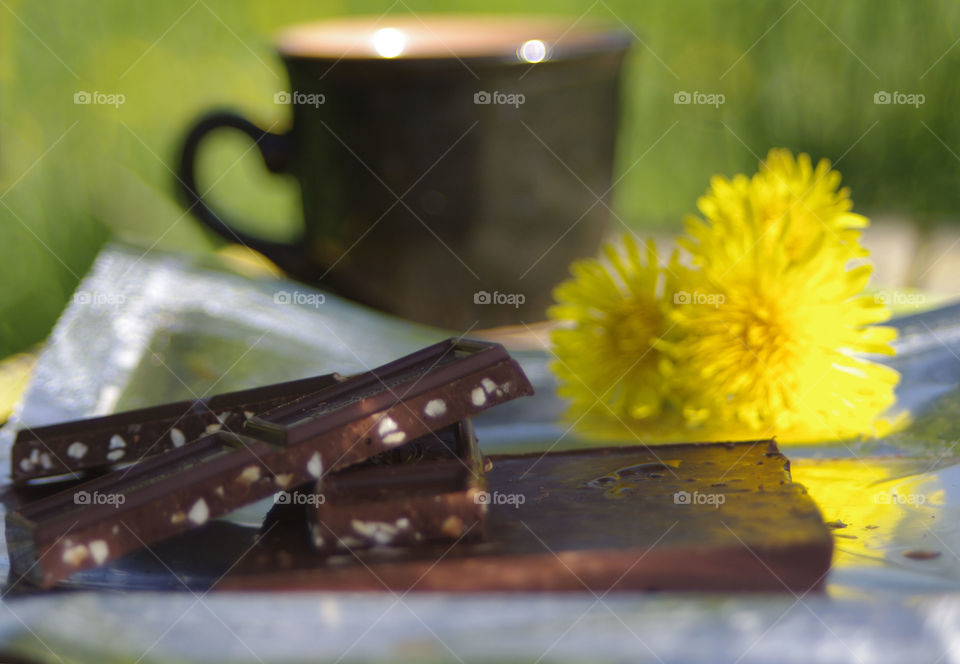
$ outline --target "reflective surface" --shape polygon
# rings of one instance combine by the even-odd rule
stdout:
[[[8,589],[0,619],[1,649],[49,662],[68,653],[78,661],[133,661],[149,648],[148,661],[190,656],[200,661],[314,661],[317,657],[428,660],[512,655],[520,659],[630,658],[655,660],[811,661],[811,651],[824,661],[951,661],[951,648],[960,632],[960,453],[955,447],[960,438],[960,308],[950,307],[897,321],[903,332],[895,365],[903,374],[899,403],[912,411],[913,424],[886,440],[825,447],[786,447],[794,480],[805,485],[833,528],[836,552],[825,595],[598,595],[459,596],[311,593],[194,596],[184,589],[198,587],[199,575],[222,574],[232,563],[206,554],[213,549],[193,542],[187,554],[175,541],[101,569],[71,579],[75,588],[123,588],[142,592],[82,592],[27,596],[19,585]],[[275,304],[273,296],[286,282],[242,278],[168,258],[137,259],[140,254],[114,248],[102,254],[82,290],[115,295],[73,304],[65,313],[41,358],[18,418],[35,425],[331,371],[360,371],[445,337],[447,333],[399,321],[330,297],[319,307]],[[574,448],[585,444],[555,424],[563,406],[554,399],[544,353],[517,353],[539,395],[494,410],[475,421],[481,443],[487,453]],[[202,535],[212,541],[250,541],[269,503],[244,508]],[[3,429],[0,449],[8,450],[16,422]],[[621,481],[639,470],[623,468]],[[155,589],[184,591],[156,595]]]

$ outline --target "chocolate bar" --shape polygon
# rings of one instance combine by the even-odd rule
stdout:
[[[255,432],[275,426],[284,433],[279,444],[220,431],[194,442],[30,504],[7,516],[7,538],[13,573],[45,587],[78,570],[104,563],[122,554],[195,527],[276,492],[321,479],[326,473],[361,461],[508,400],[533,392],[520,367],[496,344],[450,341],[431,347],[373,371],[348,378],[297,403],[264,415]],[[290,421],[291,407],[297,416]]]
[[[494,456],[486,476],[488,509],[482,542],[423,542],[419,546],[400,549],[377,547],[319,556],[303,532],[302,522],[282,522],[260,537],[226,575],[209,579],[217,590],[254,591],[301,591],[480,592],[607,592],[656,590],[804,592],[822,589],[831,564],[833,537],[812,497],[790,478],[789,461],[770,440],[752,442],[618,447]]]
[[[315,494],[303,496],[312,540],[315,547],[323,551],[363,548],[380,545],[405,546],[438,539],[458,540],[469,533],[470,539],[481,538],[487,505],[485,499],[484,459],[477,445],[472,425],[467,418],[452,427],[425,436],[410,444],[339,471],[326,474],[316,485]]]
[[[244,421],[256,413],[276,407],[340,382],[344,378],[336,373],[217,395],[210,398],[178,402],[105,416],[21,430],[18,434],[11,451],[12,477],[16,484],[38,478],[75,473],[130,461],[179,447],[204,435],[219,430],[240,430]]]

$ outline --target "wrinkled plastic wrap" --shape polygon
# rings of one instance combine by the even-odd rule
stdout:
[[[117,561],[101,570],[86,570],[69,581],[82,592],[26,596],[9,593],[0,612],[0,651],[39,661],[168,661],[465,661],[506,657],[519,661],[608,661],[947,662],[960,660],[960,401],[960,305],[895,320],[901,331],[897,357],[889,362],[903,374],[897,407],[911,411],[912,425],[882,441],[785,448],[795,480],[806,485],[835,531],[836,552],[825,595],[736,595],[659,594],[475,595],[301,593],[297,594],[196,594],[160,563]],[[0,433],[3,474],[16,429],[335,371],[362,371],[450,335],[401,321],[285,280],[248,278],[192,264],[187,258],[148,255],[115,246],[103,252],[59,322],[39,360],[29,388],[14,418]],[[516,353],[539,394],[477,417],[478,436],[487,452],[576,447],[585,444],[556,423],[564,406],[556,399],[545,353]],[[257,525],[267,506],[261,502],[228,517],[235,524]],[[0,573],[9,569],[3,554]]]

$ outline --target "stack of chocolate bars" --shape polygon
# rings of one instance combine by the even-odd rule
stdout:
[[[468,418],[496,405],[534,392],[524,373],[499,344],[450,339],[366,373],[345,377],[334,374],[97,418],[20,431],[12,450],[12,477],[18,486],[61,477],[70,487],[8,513],[6,527],[12,575],[46,588],[82,569],[102,565],[125,554],[194,528],[273,494],[276,503],[306,504],[304,528],[319,551],[341,551],[360,547],[402,545],[482,537],[486,505],[478,496],[485,490],[484,461]]]

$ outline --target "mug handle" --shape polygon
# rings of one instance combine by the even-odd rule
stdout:
[[[277,134],[264,130],[239,115],[230,112],[218,111],[202,117],[187,134],[182,145],[177,176],[177,186],[187,210],[206,226],[227,241],[240,243],[263,254],[284,270],[301,278],[308,277],[309,263],[301,248],[302,242],[297,240],[289,243],[277,242],[256,237],[237,229],[227,222],[206,203],[196,184],[196,158],[200,144],[209,133],[219,128],[229,128],[241,131],[253,139],[268,170],[276,174],[290,173],[290,144],[289,134]]]

